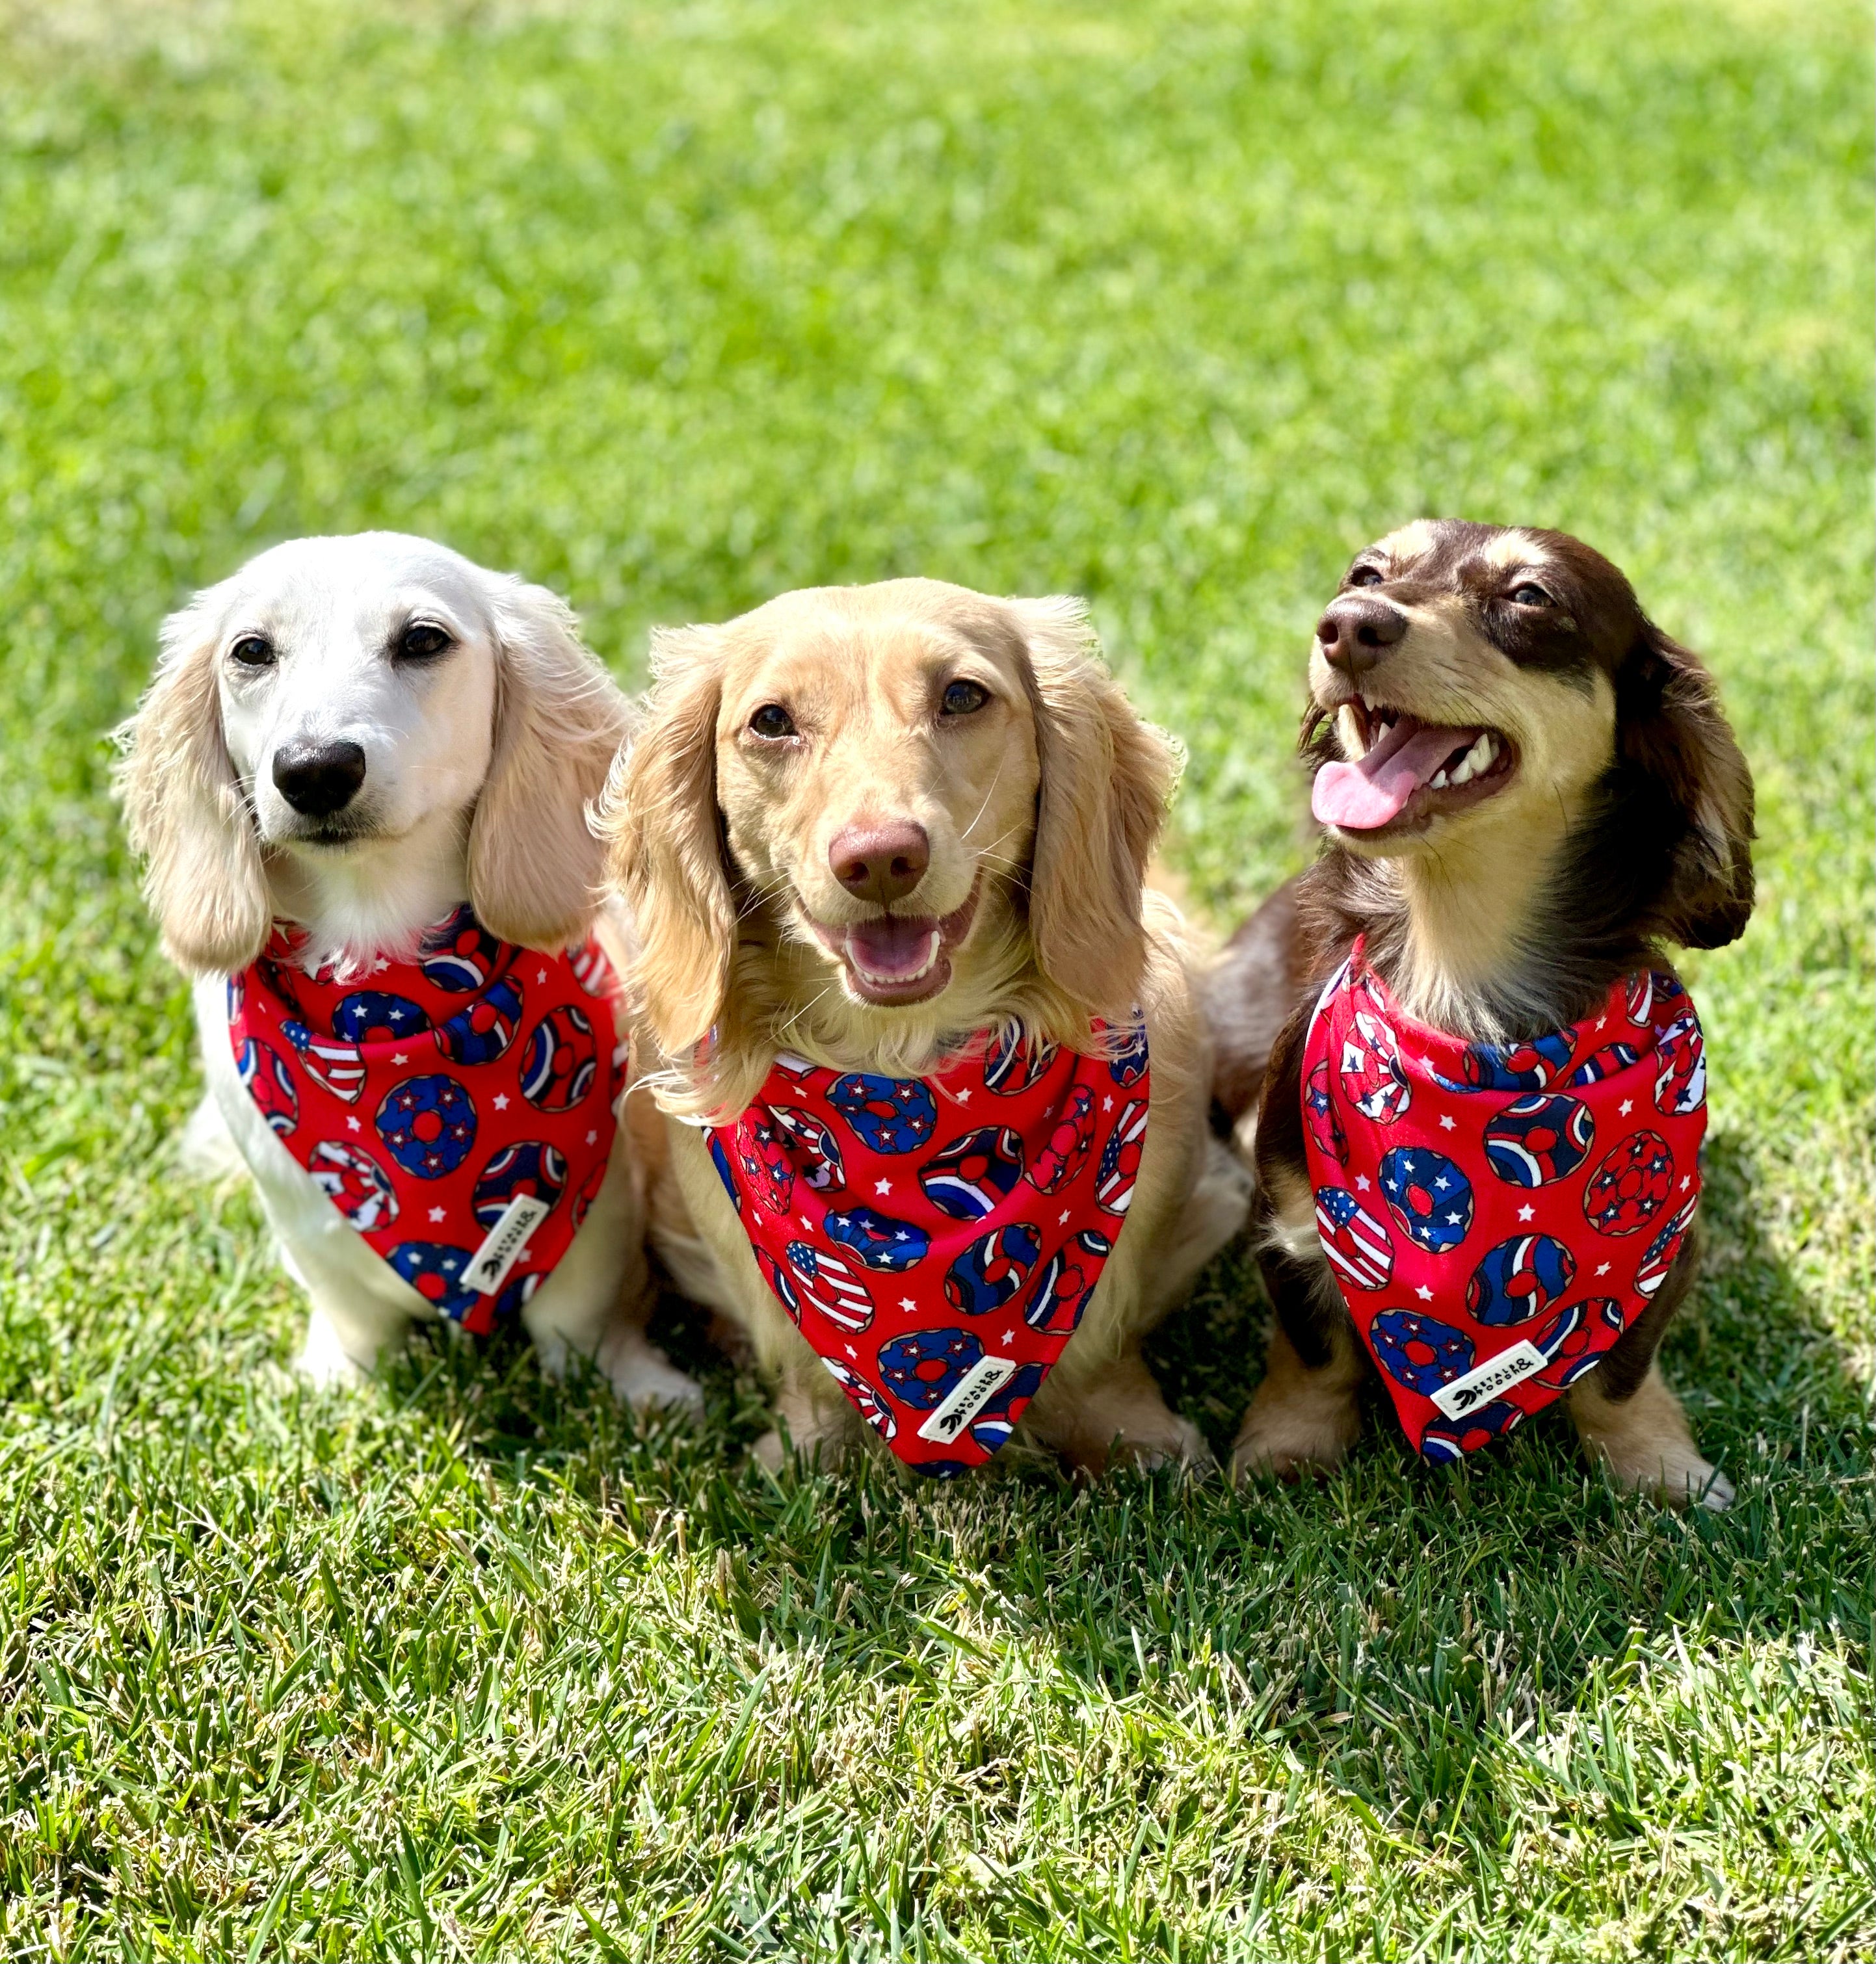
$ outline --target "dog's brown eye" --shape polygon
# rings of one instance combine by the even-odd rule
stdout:
[[[949,684],[943,692],[940,712],[946,716],[969,715],[982,708],[990,699],[988,692],[978,683],[965,679],[957,679]]]
[[[445,652],[451,645],[451,638],[443,629],[431,623],[414,622],[406,627],[399,640],[397,653],[400,658],[412,660],[429,660]]]
[[[752,733],[763,739],[776,740],[797,734],[796,725],[787,711],[779,704],[769,704],[758,708],[750,718],[747,727]]]
[[[1515,589],[1511,596],[1515,603],[1522,605],[1536,607],[1551,605],[1551,598],[1544,589],[1531,583],[1524,583]]]
[[[1353,569],[1348,575],[1346,584],[1351,587],[1367,586],[1382,583],[1382,576],[1379,570],[1370,565],[1360,565]]]
[[[270,643],[261,636],[249,635],[239,638],[229,650],[233,659],[245,666],[258,667],[271,665],[275,660],[275,652]]]

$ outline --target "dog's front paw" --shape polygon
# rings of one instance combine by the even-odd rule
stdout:
[[[294,1371],[317,1390],[355,1388],[368,1380],[370,1372],[345,1351],[329,1319],[316,1311],[309,1321],[303,1345],[294,1362]]]
[[[1360,1408],[1352,1395],[1306,1393],[1266,1397],[1261,1387],[1247,1411],[1234,1448],[1230,1475],[1235,1483],[1248,1478],[1274,1477],[1289,1481],[1328,1472],[1338,1465],[1360,1434]]]
[[[1727,1510],[1736,1497],[1734,1486],[1690,1445],[1682,1450],[1672,1445],[1651,1458],[1638,1454],[1630,1457],[1603,1447],[1599,1452],[1612,1477],[1622,1485],[1667,1506],[1680,1508],[1696,1505],[1717,1513]]]
[[[647,1343],[611,1362],[606,1374],[616,1397],[642,1416],[656,1412],[687,1418],[701,1417],[705,1407],[703,1391],[692,1379],[672,1365],[656,1347]]]

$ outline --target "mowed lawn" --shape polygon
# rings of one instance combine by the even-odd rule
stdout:
[[[1290,1],[952,6],[0,3],[0,1950],[8,1958],[704,1958],[1866,1957],[1876,1947],[1876,1423],[1872,1423],[1871,62],[1866,10],[1824,0]],[[1691,960],[1714,1061],[1711,1260],[1667,1350],[1701,1436],[1739,1487],[1735,1509],[1688,1520],[1611,1492],[1556,1413],[1454,1473],[1421,1468],[1385,1423],[1319,1487],[1233,1493],[1214,1474],[1075,1486],[1049,1465],[997,1470],[958,1490],[913,1490],[890,1470],[776,1484],[745,1449],[762,1426],[760,1389],[705,1349],[674,1305],[673,1351],[705,1377],[708,1422],[692,1433],[638,1430],[590,1383],[558,1390],[519,1343],[422,1343],[384,1383],[318,1396],[286,1369],[301,1315],[249,1196],[181,1179],[169,1143],[198,1092],[184,990],[157,952],[108,794],[107,732],[133,701],[159,623],[194,588],[283,537],[382,525],[430,534],[566,591],[622,677],[642,676],[647,627],[722,617],[795,584],[925,573],[998,590],[1091,598],[1113,659],[1151,714],[1190,748],[1172,855],[1217,923],[1305,862],[1309,846],[1291,746],[1310,624],[1354,547],[1427,512],[1563,525],[1616,557],[1649,605],[1712,660],[1759,777],[1760,904],[1739,945]],[[1227,1256],[1155,1355],[1174,1397],[1226,1447],[1258,1369],[1267,1311],[1248,1263]]]

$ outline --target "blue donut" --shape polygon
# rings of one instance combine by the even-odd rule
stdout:
[[[390,1266],[440,1314],[460,1321],[474,1308],[479,1292],[461,1284],[461,1279],[473,1259],[474,1251],[451,1244],[432,1242],[406,1242],[394,1247],[386,1258]]]
[[[827,1102],[868,1149],[879,1154],[898,1155],[914,1150],[932,1138],[936,1121],[936,1109],[931,1092],[922,1081],[914,1079],[898,1079],[870,1073],[848,1073],[836,1079],[827,1093]]]
[[[431,1028],[429,1016],[419,1005],[397,993],[376,990],[359,990],[345,996],[336,1006],[331,1019],[335,1035],[352,1043],[399,1040],[425,1033]]]
[[[1115,1084],[1129,1090],[1145,1077],[1149,1063],[1147,1031],[1143,1020],[1133,1025],[1123,1045],[1109,1060],[1109,1072]]]
[[[473,1189],[472,1208],[475,1220],[486,1230],[493,1230],[514,1197],[521,1193],[545,1201],[551,1208],[558,1200],[567,1176],[567,1166],[563,1154],[551,1144],[523,1141],[503,1147],[490,1157]]]
[[[1024,1171],[1023,1141],[1013,1128],[989,1125],[955,1140],[920,1168],[918,1178],[927,1199],[941,1211],[956,1219],[973,1221],[991,1215],[1022,1180]]]
[[[939,1481],[948,1481],[961,1478],[974,1470],[972,1463],[952,1459],[908,1462],[911,1471],[921,1478]]]
[[[972,1317],[985,1315],[1003,1307],[1017,1295],[1033,1270],[1042,1250],[1039,1231],[1027,1223],[1018,1222],[996,1229],[979,1238],[954,1260],[943,1281],[946,1297],[955,1310]]]
[[[1594,1120],[1588,1106],[1567,1096],[1537,1094],[1520,1098],[1502,1109],[1484,1128],[1484,1151],[1492,1170],[1503,1181],[1523,1188],[1534,1189],[1568,1176],[1582,1163],[1595,1140]]]
[[[1405,1147],[1392,1149],[1382,1157],[1378,1169],[1383,1194],[1392,1213],[1416,1245],[1429,1253],[1442,1253],[1458,1247],[1469,1233],[1474,1217],[1474,1195],[1470,1179],[1452,1159],[1428,1147]]]
[[[1573,1072],[1568,1080],[1572,1088],[1580,1088],[1593,1085],[1617,1075],[1637,1063],[1640,1053],[1633,1045],[1618,1041],[1598,1051]]]
[[[544,1112],[561,1112],[576,1107],[591,1090],[598,1069],[597,1048],[592,1025],[584,1012],[572,1004],[563,1004],[548,1011],[535,1025],[528,1039],[520,1072],[520,1087],[528,1101]]]
[[[830,1237],[871,1269],[898,1273],[914,1267],[929,1252],[930,1241],[927,1231],[912,1223],[894,1218],[869,1208],[861,1206],[826,1215],[826,1228]]]
[[[1492,1402],[1456,1420],[1438,1416],[1430,1420],[1421,1435],[1419,1450],[1428,1460],[1439,1464],[1451,1464],[1493,1439],[1509,1433],[1525,1416],[1521,1407],[1502,1401]]]
[[[1477,1090],[1529,1092],[1544,1090],[1559,1081],[1569,1069],[1575,1047],[1567,1032],[1550,1032],[1524,1041],[1507,1045],[1476,1044],[1467,1047],[1461,1062],[1466,1082],[1460,1088]]]
[[[418,1178],[436,1179],[456,1170],[473,1149],[477,1128],[477,1110],[469,1094],[457,1080],[442,1073],[408,1077],[394,1086],[381,1102],[374,1121],[379,1136],[401,1167]]]
[[[914,1331],[895,1338],[881,1346],[877,1358],[882,1384],[898,1401],[915,1410],[932,1410],[941,1405],[984,1355],[982,1345],[975,1336],[959,1327]]]
[[[734,1176],[721,1132],[713,1127],[707,1131],[708,1147],[712,1160],[721,1181],[737,1212],[740,1216],[743,1206],[742,1195]]]
[[[972,1439],[988,1453],[994,1454],[1007,1443],[1023,1410],[1039,1388],[1046,1373],[1040,1365],[1032,1363],[1022,1365],[1002,1388],[993,1395],[969,1427]]]
[[[280,1054],[265,1042],[252,1038],[243,1039],[235,1054],[238,1077],[271,1129],[282,1137],[292,1134],[298,1123],[298,1097],[292,1076]]]
[[[1056,1057],[1058,1048],[1053,1042],[1034,1041],[1019,1023],[1011,1023],[994,1039],[985,1054],[983,1076],[986,1088],[1001,1096],[1015,1096],[1026,1090],[1045,1075]]]
[[[538,1272],[516,1276],[503,1288],[493,1305],[490,1318],[493,1324],[506,1323],[516,1317],[537,1291],[544,1279]]]
[[[1476,1353],[1470,1339],[1462,1331],[1433,1317],[1412,1311],[1393,1309],[1376,1315],[1369,1335],[1378,1362],[1389,1375],[1409,1390],[1427,1398],[1473,1369]]]
[[[1576,1272],[1576,1262],[1566,1246],[1551,1237],[1534,1234],[1511,1237],[1496,1244],[1482,1259],[1467,1285],[1466,1301],[1469,1311],[1481,1323],[1495,1328],[1520,1324],[1545,1311],[1568,1289]]]
[[[476,1000],[437,1027],[435,1034],[437,1048],[449,1061],[467,1065],[484,1064],[500,1057],[512,1043],[522,1012],[522,990],[512,977],[504,977],[495,982]]]
[[[1552,1390],[1565,1390],[1601,1362],[1609,1344],[1621,1334],[1624,1326],[1621,1306],[1614,1298],[1588,1298],[1572,1304],[1559,1311],[1531,1341],[1547,1359],[1546,1368],[1534,1380],[1540,1385]]]
[[[752,1249],[764,1279],[790,1318],[799,1325],[801,1313],[801,1299],[789,1272],[764,1247],[752,1244]]]
[[[469,993],[481,989],[494,974],[501,961],[503,945],[477,922],[471,907],[466,903],[425,936],[419,950],[419,963],[426,980],[434,987],[448,993]]]

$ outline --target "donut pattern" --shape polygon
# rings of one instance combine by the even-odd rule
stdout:
[[[1357,945],[1321,995],[1305,1034],[1299,1075],[1303,1144],[1315,1192],[1316,1235],[1331,1276],[1379,1368],[1406,1436],[1432,1459],[1452,1459],[1495,1437],[1592,1371],[1665,1283],[1696,1219],[1707,1063],[1695,1007],[1677,980],[1660,970],[1618,980],[1580,1024],[1503,1043],[1470,1042],[1416,1022],[1402,1012]],[[1454,1407],[1478,1399],[1461,1423],[1448,1417],[1435,1394]],[[1454,1372],[1480,1375],[1450,1392]]]

